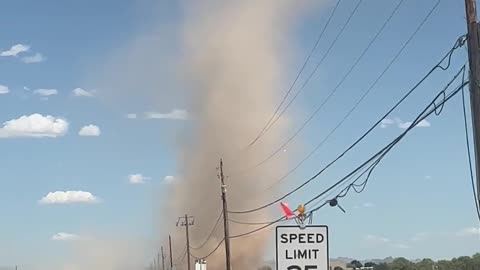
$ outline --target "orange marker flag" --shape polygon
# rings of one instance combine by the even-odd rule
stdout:
[[[280,205],[282,210],[284,214],[288,221],[288,219],[291,219],[296,217],[296,216],[293,212],[288,206],[288,204],[284,203],[281,202]]]

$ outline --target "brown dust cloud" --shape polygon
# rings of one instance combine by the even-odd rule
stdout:
[[[200,246],[209,234],[221,211],[219,174],[219,159],[223,158],[229,208],[233,210],[249,209],[276,195],[271,192],[263,192],[289,164],[286,156],[275,157],[259,169],[253,169],[252,165],[271,154],[288,136],[288,119],[284,116],[253,146],[244,149],[262,129],[274,111],[286,89],[286,76],[290,46],[289,42],[291,27],[302,11],[295,1],[266,0],[262,1],[225,1],[189,2],[183,35],[185,54],[186,79],[189,83],[192,124],[180,145],[178,161],[181,178],[175,186],[171,200],[176,213],[188,213],[196,217],[196,223],[192,228],[192,246]],[[255,269],[261,265],[271,230],[264,230],[249,236],[231,240],[232,269]],[[275,207],[275,216],[268,210],[245,215],[230,214],[231,219],[250,222],[269,221],[278,216],[279,212]],[[223,226],[221,222],[211,240],[199,250],[191,250],[196,257],[208,254],[223,238]],[[207,259],[208,269],[225,269],[225,251],[223,245]],[[236,235],[250,231],[259,227],[230,223],[230,235]]]
[[[180,256],[185,247],[184,228],[174,226],[178,217],[187,214],[195,217],[195,223],[190,229],[191,247],[199,247],[210,233],[221,212],[219,161],[223,158],[229,208],[233,210],[249,209],[275,198],[281,190],[273,189],[265,191],[290,165],[287,155],[277,155],[259,168],[251,167],[269,155],[288,138],[291,132],[287,115],[283,115],[269,131],[253,146],[245,148],[262,129],[280,102],[294,76],[291,61],[295,55],[293,33],[295,26],[313,6],[318,7],[318,2],[308,1],[271,0],[217,1],[213,0],[197,1],[181,1],[182,22],[174,26],[161,26],[155,33],[169,32],[174,41],[170,47],[174,52],[165,55],[166,38],[140,38],[125,48],[117,51],[107,67],[111,73],[102,73],[101,84],[105,92],[99,92],[99,97],[113,104],[134,94],[121,86],[141,86],[135,95],[143,94],[149,100],[158,101],[159,108],[166,108],[171,103],[182,100],[188,113],[188,119],[183,126],[175,131],[172,144],[175,149],[176,180],[162,192],[162,197],[153,208],[156,212],[154,238],[166,246],[169,233],[173,239],[174,260]],[[93,241],[84,243],[77,251],[78,263],[92,269],[122,269],[133,264],[144,267],[150,263],[145,258],[153,259],[152,244],[119,237],[113,243]],[[262,265],[273,231],[266,229],[252,235],[231,240],[232,270],[255,269]],[[230,215],[230,219],[249,222],[271,221],[280,214],[278,206],[264,210],[244,215]],[[223,238],[223,225],[220,221],[211,239],[201,248],[190,250],[194,256],[202,257],[212,251]],[[225,251],[223,243],[214,254],[207,258],[208,269],[225,269]],[[259,227],[230,223],[230,234],[235,235],[244,233]],[[175,82],[166,86],[162,79],[162,71]],[[115,89],[116,100],[107,100],[112,94],[107,89]],[[180,91],[164,90],[172,86],[182,86]],[[176,269],[186,269],[186,259]],[[157,53],[169,61],[156,59]],[[89,248],[93,245],[104,248]]]

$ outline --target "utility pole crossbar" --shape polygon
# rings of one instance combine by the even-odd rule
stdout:
[[[187,257],[187,264],[188,270],[191,270],[190,256],[189,231],[189,226],[195,225],[194,224],[194,219],[196,219],[192,216],[188,216],[186,213],[184,217],[179,217],[177,222],[177,226],[185,226],[186,230],[186,237]]]

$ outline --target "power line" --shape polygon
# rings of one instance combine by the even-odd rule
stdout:
[[[272,223],[273,221],[256,222],[250,222],[240,221],[229,219],[230,222],[243,225],[264,225]]]
[[[384,70],[377,78],[360,99],[356,103],[343,119],[304,159],[303,159],[285,175],[280,178],[267,188],[267,191],[288,177],[295,171],[319,149],[342,124],[368,94],[376,85],[390,67],[396,60],[418,32],[424,22],[422,22],[415,32],[410,37],[397,53]],[[256,168],[269,160],[288,144],[293,138],[297,136],[314,116],[345,81],[360,61],[365,55],[394,16],[404,1],[405,0],[400,0],[396,6],[378,31],[368,45],[357,59],[355,63],[351,66],[349,70],[333,90],[327,98],[314,113],[295,134],[280,147],[265,159],[251,168]]]
[[[352,149],[359,143],[392,112],[406,100],[437,68],[444,70],[449,69],[451,61],[451,56],[453,52],[464,44],[465,40],[465,36],[461,36],[463,37],[458,38],[454,45],[444,57],[412,88],[392,107],[375,123],[361,136],[352,144],[331,162],[313,176],[303,183],[294,189],[275,200],[271,202],[255,208],[247,210],[237,211],[229,211],[229,213],[236,214],[243,214],[255,212],[261,210],[281,201],[282,200],[301,189],[303,187],[315,179],[326,170],[340,159]],[[446,58],[448,61],[446,67],[443,67],[442,64]]]
[[[272,158],[285,148],[295,137],[297,137],[337,91],[346,80],[370,48],[400,7],[403,1],[400,1],[391,14],[371,41],[366,48],[361,54],[336,86],[332,90],[326,98],[297,130],[293,135],[289,138],[279,147],[268,156],[250,168],[257,168]],[[320,144],[309,154],[307,159],[324,144],[324,143],[343,123],[377,84],[398,58],[428,20],[440,3],[440,0],[438,0],[427,15],[424,18],[409,38],[381,73],[375,80],[360,99],[356,103],[352,109],[347,114],[344,118]]]
[[[187,248],[186,245],[180,256],[176,258],[176,260],[174,261],[178,262],[174,264],[176,265],[179,265],[183,263],[183,262],[186,257],[187,252]]]
[[[290,87],[287,91],[282,100],[266,124],[260,132],[252,142],[247,147],[251,146],[257,142],[260,138],[266,131],[272,121],[290,94],[299,78],[300,77],[313,54],[316,50],[320,41],[329,25],[331,20],[336,12],[341,0],[337,0],[336,4],[331,13],[328,19],[322,30],[318,36],[314,45],[296,76],[293,82]]]
[[[453,91],[452,91],[447,98],[445,94],[445,89],[437,95],[433,102],[425,109],[409,127],[406,132],[402,133],[393,143],[389,144],[387,150],[383,152],[373,164],[358,177],[355,181],[351,183],[338,194],[335,198],[341,198],[346,196],[352,187],[356,193],[361,193],[365,188],[372,173],[375,168],[383,158],[406,134],[410,130],[427,117],[433,113],[437,115],[442,111],[437,112],[437,106],[434,102],[443,94],[443,101],[440,105],[443,109],[444,103],[454,96],[460,91],[462,91],[462,96],[464,95],[463,92],[464,86],[469,83],[465,81],[462,77],[462,83]],[[368,170],[368,174],[365,180],[361,184],[356,184],[360,177],[367,172]],[[455,80],[459,73],[465,72],[465,65],[457,75],[452,81]],[[424,112],[432,105],[434,107],[427,113]],[[360,190],[357,190],[356,187],[360,187]],[[313,212],[319,209],[313,209],[312,212]],[[473,179],[473,172],[472,177]]]
[[[347,72],[341,80],[336,86],[329,94],[327,97],[321,104],[307,120],[289,139],[276,150],[266,158],[260,162],[253,167],[257,167],[263,164],[272,158],[294,139],[307,125],[329,100],[337,90],[343,83],[351,73],[374,43],[377,39],[380,34],[384,29],[388,23],[393,17],[403,2],[403,0],[401,0],[397,5],[386,21],[384,23],[380,29],[375,35],[368,45]]]
[[[190,247],[191,249],[196,250],[201,249],[210,239],[213,235],[216,230],[217,227],[223,215],[222,216],[222,212],[220,212],[219,216],[216,222],[211,231],[204,241],[200,246],[196,247]]]
[[[248,232],[236,235],[230,236],[231,240],[232,239],[243,237],[252,234],[269,227],[285,219],[285,217],[283,216],[271,222],[266,224],[263,226]]]
[[[368,164],[374,161],[372,165],[366,170],[350,184],[348,189],[342,190],[337,197],[341,196],[344,197],[352,186],[362,186],[364,187],[356,192],[362,192],[373,171],[379,163],[391,150],[398,143],[417,125],[433,113],[437,113],[437,107],[442,106],[457,94],[468,82],[461,81],[463,82],[446,96],[445,92],[456,79],[459,75],[464,70],[465,66],[459,71],[433,100],[416,118],[407,129],[369,159],[363,163],[354,170],[344,177],[325,190],[308,201],[304,205],[306,206],[310,204],[331,191],[335,188],[340,185],[352,176],[357,173]],[[281,217],[281,218],[254,230],[248,232],[233,236],[230,238],[237,238],[246,236],[255,233],[283,220],[286,217]],[[368,174],[366,180],[360,184],[355,184],[356,181],[368,171]],[[326,202],[316,208],[312,209],[309,213],[311,214],[326,205],[328,203]],[[443,99],[438,105],[434,103],[443,94]],[[347,190],[346,194],[343,190]]]
[[[315,67],[304,82],[301,87],[289,102],[271,124],[265,131],[266,132],[274,125],[290,106],[298,96],[305,88],[323,62],[329,54],[330,52],[336,44],[342,34],[358,10],[363,0],[358,0],[357,4],[350,14],[345,23],[342,27],[337,35],[325,53]]]
[[[463,70],[463,67],[446,86],[435,98],[422,112],[412,123],[409,127],[396,138],[386,146],[379,151],[377,153],[348,175],[330,187],[325,191],[315,197],[304,204],[306,206],[325,194],[325,193],[329,191],[343,182],[350,176],[355,172],[359,170],[367,164],[376,159],[379,161],[400,141],[404,138],[405,135],[409,132],[422,120],[423,120],[436,111],[438,105],[434,103],[448,88],[459,75]],[[441,105],[445,103],[455,95],[459,92],[459,90],[467,83],[461,82],[463,83],[442,100]],[[433,108],[427,113],[426,112],[433,104]],[[378,163],[373,166],[374,169],[378,164]]]
[[[209,257],[216,252],[221,245],[224,241],[225,240],[223,237],[222,239],[217,245],[211,252],[204,256],[198,256],[198,257],[192,254],[190,255],[196,259],[205,259]]]
[[[472,163],[472,159],[470,151],[470,145],[467,118],[464,89],[462,87],[462,103],[463,107],[464,125],[465,134],[466,146],[467,156],[468,154],[469,169],[470,175],[473,194],[476,210],[477,216],[480,222],[480,209],[478,201],[478,198],[479,194],[477,194],[475,186],[475,181],[472,167],[473,167]],[[465,68],[464,71],[462,75],[462,81],[465,81]]]

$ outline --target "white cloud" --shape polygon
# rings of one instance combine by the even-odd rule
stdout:
[[[382,128],[386,128],[392,125],[396,124],[398,128],[405,129],[409,128],[412,123],[411,121],[404,122],[400,119],[398,118],[392,119],[386,118],[381,121],[380,127]],[[415,127],[429,127],[431,126],[430,122],[424,119],[425,120],[420,121]]]
[[[188,118],[188,114],[186,110],[175,109],[168,113],[148,112],[145,113],[145,118],[150,119],[162,119],[181,120],[185,120]]]
[[[81,191],[57,191],[53,192],[50,192],[39,201],[39,203],[44,204],[63,204],[84,203],[94,203],[99,201],[99,199],[89,192]]]
[[[419,232],[421,233],[416,233],[411,239],[410,237],[410,241],[416,242],[418,241],[422,241],[426,239],[432,235],[431,233],[423,232]]]
[[[22,61],[25,63],[29,64],[34,63],[38,63],[43,62],[47,60],[47,58],[40,53],[37,53],[31,56],[27,56],[22,58]]]
[[[412,123],[413,122],[407,121],[409,122],[400,122],[398,123],[398,127],[402,129],[406,129],[409,128]],[[427,120],[423,120],[419,122],[415,127],[429,127],[432,125]]]
[[[469,227],[457,232],[458,237],[459,236],[480,236],[480,227]]]
[[[58,93],[59,92],[55,89],[37,89],[32,93],[42,96],[46,96],[57,95]]]
[[[169,184],[173,182],[174,180],[175,182],[175,177],[173,176],[167,175],[169,176],[165,176],[163,180],[164,183]]]
[[[391,241],[390,239],[382,236],[374,235],[365,235],[364,238],[368,241],[378,243],[387,243]]]
[[[383,119],[381,122],[381,128],[386,128],[390,125],[394,124],[396,122],[392,119],[391,119],[385,118],[387,119]]]
[[[128,178],[129,183],[134,184],[144,184],[146,180],[148,180],[151,178],[147,177],[146,177],[141,174],[130,174]]]
[[[399,249],[405,249],[409,248],[409,246],[405,244],[401,243],[396,242],[398,241],[393,241],[390,239],[386,237],[377,235],[364,235],[364,240],[369,243],[372,244],[380,246],[389,247]]]
[[[0,128],[0,138],[25,137],[34,137],[38,138],[45,137],[59,137],[65,135],[68,129],[68,121],[48,115],[44,116],[40,114],[33,114],[28,116],[24,115],[19,118],[10,120],[3,123],[3,127]]]
[[[79,97],[92,97],[94,96],[92,92],[90,91],[85,90],[81,88],[75,88],[72,92],[74,96]]]
[[[395,244],[391,244],[391,247],[399,249],[406,249],[410,248],[409,246],[404,244],[397,243]]]
[[[30,46],[22,44],[15,44],[8,50],[0,52],[0,56],[16,56],[21,53],[24,52],[26,52],[30,50]]]
[[[376,207],[374,206],[376,205],[370,202],[364,202],[362,206],[366,208]]]
[[[127,118],[130,119],[136,119],[137,118],[137,114],[133,113],[129,113],[128,115],[127,113]]]
[[[1,85],[0,86],[0,94],[6,94],[10,92],[10,90],[7,86]]]
[[[101,132],[99,127],[95,125],[88,125],[81,128],[78,134],[81,136],[100,136]]]
[[[366,202],[360,205],[356,205],[355,204],[354,209],[366,208],[370,208],[375,207],[375,204],[374,204],[370,202]]]
[[[55,241],[72,241],[80,239],[80,238],[78,235],[69,233],[61,232],[54,234],[51,239]]]

